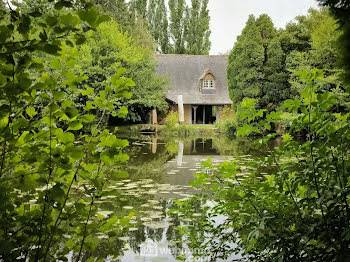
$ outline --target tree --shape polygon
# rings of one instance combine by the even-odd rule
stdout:
[[[237,38],[237,40],[229,56],[227,71],[227,77],[229,93],[234,106],[236,106],[241,102],[244,97],[260,98],[262,94],[262,86],[264,77],[263,70],[263,66],[265,58],[265,52],[261,35],[257,27],[255,17],[250,15],[245,27]]]
[[[266,63],[264,67],[264,71],[265,79],[263,87],[263,95],[261,99],[260,105],[264,108],[266,108],[270,110],[281,103],[284,100],[290,97],[290,86],[288,80],[289,75],[285,69],[285,53],[283,52],[279,38],[275,37],[271,41],[267,47],[266,52],[267,59]]]
[[[147,20],[152,32],[152,35],[157,44],[157,51],[160,53],[165,53],[165,54],[169,52],[169,37],[168,24],[167,11],[164,0],[150,0],[148,7]]]
[[[343,77],[348,85],[350,85],[350,52],[347,50],[350,50],[350,15],[349,17],[350,9],[350,0],[317,0],[324,6],[329,7],[331,12],[338,21],[341,31],[342,29],[342,34],[338,41],[340,46],[341,52],[341,64],[344,69],[343,73]]]
[[[349,154],[350,149],[349,120],[350,114],[334,113],[333,109],[339,100],[327,91],[321,91],[317,87],[323,76],[322,70],[316,70],[300,72],[301,81],[305,84],[305,90],[299,98],[286,100],[281,109],[300,114],[292,123],[291,132],[307,132],[307,140],[301,143],[294,140],[292,135],[288,132],[283,135],[280,146],[275,150],[270,142],[278,134],[274,133],[264,135],[266,128],[281,121],[281,112],[266,113],[264,109],[256,110],[256,100],[246,98],[242,103],[241,115],[248,123],[238,129],[238,135],[245,136],[254,133],[261,134],[255,144],[260,148],[266,148],[272,153],[264,157],[258,157],[243,166],[237,161],[217,165],[208,160],[204,165],[206,171],[196,176],[197,180],[191,184],[201,191],[191,200],[178,202],[180,214],[185,217],[193,218],[193,206],[200,202],[204,207],[203,216],[195,217],[194,222],[179,228],[182,238],[190,248],[204,249],[212,261],[228,258],[232,254],[239,254],[243,257],[239,261],[349,261],[350,255],[349,241],[350,227],[349,192],[347,185],[350,174],[350,163]],[[251,170],[246,177],[242,177],[242,171],[247,169],[248,165]],[[216,205],[205,205],[208,200]],[[218,223],[218,217],[223,219]]]
[[[276,36],[276,30],[270,17],[266,14],[261,14],[256,21],[256,25],[258,29],[260,32],[264,47],[267,48],[267,47],[272,39]]]
[[[119,139],[103,126],[104,120],[109,114],[125,116],[127,109],[117,102],[129,95],[128,90],[135,83],[129,78],[124,76],[126,68],[118,67],[97,95],[90,93],[91,87],[78,88],[82,81],[87,80],[88,75],[75,74],[72,68],[77,62],[74,58],[76,52],[65,52],[69,50],[74,50],[85,42],[88,31],[97,29],[100,24],[107,21],[109,17],[99,14],[92,5],[83,1],[52,1],[54,15],[44,9],[23,13],[20,8],[8,13],[12,19],[0,27],[1,42],[0,51],[0,190],[1,208],[0,225],[0,260],[9,261],[20,260],[29,261],[54,261],[65,260],[70,252],[76,261],[84,260],[84,253],[91,251],[105,242],[96,236],[97,232],[108,234],[110,241],[116,241],[118,236],[123,236],[132,215],[126,219],[99,214],[97,199],[106,194],[105,185],[110,167],[126,162],[129,157],[120,151],[128,142]],[[85,104],[83,111],[73,102],[74,95],[84,96]],[[107,251],[104,256],[118,256],[122,253],[117,249],[112,252]],[[45,53],[46,62],[39,59],[41,53]]]
[[[185,43],[184,34],[186,21],[185,18],[186,10],[187,6],[184,0],[169,0],[170,21],[169,27],[170,37],[173,43],[172,45],[171,52],[177,54],[184,54],[185,52]]]
[[[121,29],[125,31],[130,31],[133,27],[133,22],[135,22],[131,20],[131,16],[128,8],[128,4],[123,0],[93,0],[94,3],[99,10],[99,11],[107,14],[111,17],[119,24],[120,28]]]
[[[184,39],[185,43],[186,53],[191,54],[201,54],[205,55],[209,54],[210,46],[211,44],[209,39],[210,33],[209,23],[210,19],[208,8],[208,0],[191,0],[191,7],[186,9],[186,18],[184,35]]]
[[[94,93],[98,94],[101,89],[105,88],[106,81],[111,77],[120,64],[129,69],[125,74],[125,76],[132,78],[136,85],[129,90],[133,93],[132,97],[119,102],[124,106],[128,108],[129,113],[124,120],[133,123],[137,122],[140,123],[148,121],[149,112],[153,109],[160,111],[164,110],[166,106],[165,97],[166,88],[165,87],[166,82],[164,78],[157,75],[155,71],[156,62],[152,55],[152,50],[142,47],[131,37],[124,33],[120,32],[117,22],[111,21],[102,24],[98,27],[96,32],[90,33],[89,38],[86,43],[81,46],[78,51],[80,52],[77,65],[74,69],[76,73],[84,72],[91,77],[82,83],[94,87]]]
[[[143,17],[141,18],[146,18],[147,14],[147,0],[131,0],[130,3],[129,2],[131,12],[133,12],[136,18],[139,16]]]
[[[95,2],[100,11],[110,16],[117,22],[119,26],[119,30],[126,32],[133,37],[140,46],[154,50],[155,46],[154,40],[148,26],[144,16],[140,12],[144,13],[143,5],[148,2],[140,1],[131,1],[130,3],[126,3],[125,0],[94,0],[94,4]]]
[[[290,52],[287,56],[287,68],[291,73],[289,82],[291,83],[291,88],[299,94],[303,91],[303,85],[298,79],[298,71],[310,70],[313,66],[324,70],[325,77],[322,83],[322,89],[337,94],[338,99],[340,100],[338,104],[340,106],[339,111],[344,110],[349,110],[349,96],[345,91],[345,85],[340,80],[340,76],[343,71],[338,65],[340,54],[336,46],[342,33],[338,30],[338,26],[335,19],[330,14],[329,9],[314,10],[316,9],[310,9],[309,14],[302,19],[302,23],[296,25],[296,27],[307,28],[308,42],[308,47],[300,51],[295,50]]]

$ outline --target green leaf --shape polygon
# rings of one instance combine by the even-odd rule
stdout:
[[[92,88],[86,88],[85,90],[81,90],[81,94],[84,96],[86,96],[94,93],[94,89]]]
[[[95,118],[95,116],[90,114],[84,114],[86,115],[82,115],[80,118],[80,120],[86,123],[93,121]]]
[[[77,63],[75,59],[70,59],[66,62],[66,66],[69,68],[73,68],[76,64]]]
[[[46,44],[43,49],[43,51],[44,51],[49,54],[56,55],[58,55],[58,52],[62,50],[61,49],[59,46],[51,44]]]
[[[58,135],[59,141],[65,144],[72,143],[74,142],[75,138],[74,134],[73,134],[69,132],[63,132],[62,134]]]
[[[123,227],[127,225],[128,225],[130,220],[127,218],[122,218],[118,221],[120,221],[120,225]]]
[[[75,246],[75,242],[71,240],[69,240],[65,243],[66,247],[69,247],[67,248],[71,249]]]
[[[64,100],[61,105],[62,108],[66,108],[74,104],[74,102],[70,100]]]
[[[126,72],[126,68],[121,67],[119,68],[118,68],[116,73],[118,77],[119,76],[120,76]]]
[[[79,112],[77,108],[71,107],[65,109],[65,114],[71,119],[77,116],[78,116]]]
[[[34,107],[27,107],[26,109],[26,113],[31,117],[35,116],[37,113]]]
[[[65,94],[63,91],[56,91],[55,93],[54,91],[53,97],[55,101],[60,101],[64,98]]]
[[[31,21],[29,17],[24,15],[21,20],[21,22],[18,26],[18,32],[21,34],[27,34],[29,32],[30,28]]]
[[[47,20],[45,20],[48,25],[52,27],[56,25],[58,22],[57,18],[54,16],[50,16],[45,19]]]
[[[85,112],[86,111],[93,109],[97,109],[96,108],[93,104],[93,102],[89,101],[87,101],[86,106],[84,108]]]
[[[68,130],[80,130],[83,126],[80,122],[76,121],[69,123],[69,127]]]
[[[60,70],[62,66],[61,67],[61,62],[58,58],[53,60],[50,62],[50,64],[53,69]]]

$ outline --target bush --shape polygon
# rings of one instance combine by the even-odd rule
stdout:
[[[236,135],[237,128],[238,124],[238,120],[237,116],[238,116],[237,112],[234,111],[233,108],[229,107],[224,107],[221,114],[222,114],[222,118],[217,122],[215,123],[215,127],[216,127],[222,132],[228,135]],[[230,115],[233,115],[233,117],[230,117]]]
[[[165,121],[165,125],[167,130],[170,131],[175,131],[176,127],[178,124],[178,112],[175,112],[171,111],[168,115]]]

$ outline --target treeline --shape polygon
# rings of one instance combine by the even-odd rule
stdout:
[[[187,5],[185,0],[169,0],[167,7],[164,0],[132,0],[127,3],[123,0],[93,0],[101,11],[106,13],[112,17],[122,27],[124,31],[127,31],[141,44],[155,49],[157,53],[170,54],[170,53],[179,54],[209,54],[211,44],[209,38],[211,32],[209,26],[210,18],[208,8],[208,0],[191,0],[191,6]]]
[[[149,114],[152,109],[163,111],[167,109],[165,98],[167,79],[157,75],[155,69],[156,61],[153,57],[155,42],[141,16],[132,20],[130,7],[123,1],[96,1],[93,11],[112,15],[111,19],[96,26],[94,31],[87,25],[85,25],[86,34],[81,34],[80,46],[73,46],[67,41],[61,46],[62,54],[75,60],[75,64],[60,61],[61,65],[59,69],[62,74],[69,69],[81,77],[90,76],[78,85],[78,89],[86,89],[97,95],[104,89],[109,80],[119,67],[124,67],[128,69],[124,76],[134,79],[135,85],[129,89],[133,95],[117,102],[119,107],[125,106],[128,111],[126,118],[121,118],[111,115],[108,120],[111,125],[148,122]],[[26,0],[14,2],[15,6],[19,7],[22,13],[29,15],[38,12],[43,13],[43,19],[49,19],[53,25],[57,21],[57,17],[64,13],[67,17],[67,21],[74,25],[75,21],[69,21],[69,12],[63,8],[57,11],[54,7],[56,3],[48,0]],[[80,96],[75,96],[73,101],[82,109],[86,106],[84,98]],[[47,55],[43,53],[35,53],[36,58],[47,62]],[[44,63],[46,70],[50,70],[50,63]],[[9,12],[8,8],[4,3],[1,7]],[[39,19],[32,22],[37,24],[41,22]]]
[[[299,16],[286,25],[285,29],[276,29],[270,17],[265,14],[258,17],[250,16],[242,32],[229,55],[229,64],[227,70],[230,95],[234,105],[238,105],[245,97],[256,99],[258,107],[270,110],[279,107],[282,101],[299,96],[304,89],[303,84],[299,81],[298,72],[315,67],[324,71],[325,78],[321,85],[321,90],[327,90],[336,95],[340,101],[338,110],[350,110],[350,99],[349,94],[345,92],[346,88],[340,79],[345,70],[340,67],[339,41],[342,34],[339,29],[339,25],[327,9],[316,10],[311,8],[307,15]]]

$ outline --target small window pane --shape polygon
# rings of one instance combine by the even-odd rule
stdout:
[[[214,80],[204,80],[204,84],[203,88],[210,89],[214,89]]]

